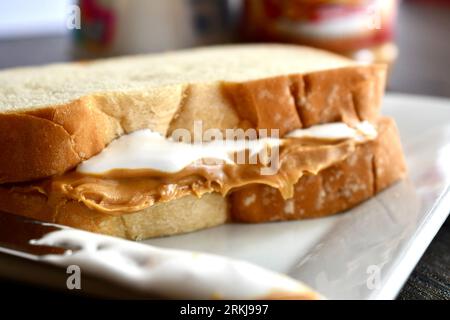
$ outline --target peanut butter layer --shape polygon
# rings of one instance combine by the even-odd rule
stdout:
[[[305,174],[316,174],[322,170],[344,160],[354,153],[357,145],[363,142],[352,139],[330,140],[289,138],[284,140],[279,150],[279,160],[276,164],[276,170],[271,174],[261,174],[263,169],[269,168],[270,163],[265,164],[259,160],[252,164],[247,161],[243,164],[210,163],[206,160],[197,163],[193,163],[177,173],[166,173],[147,169],[131,170],[113,170],[101,175],[90,175],[72,171],[60,176],[56,176],[25,187],[15,186],[13,190],[26,193],[33,192],[47,196],[49,206],[56,210],[60,204],[70,200],[80,201],[90,209],[113,215],[119,215],[139,211],[160,202],[167,202],[188,195],[195,195],[199,197],[206,193],[216,192],[226,196],[231,192],[245,186],[256,184],[266,185],[278,189],[285,199],[291,198],[294,193],[294,185]]]

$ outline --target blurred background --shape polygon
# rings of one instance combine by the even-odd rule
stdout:
[[[364,61],[375,61],[388,63],[392,66],[388,90],[411,93],[450,97],[450,83],[448,59],[450,52],[449,36],[450,28],[450,0],[212,0],[169,0],[161,1],[149,0],[19,0],[0,0],[0,68],[72,60],[88,59],[118,55],[163,51],[203,45],[237,42],[290,42],[314,46],[337,52]]]
[[[361,61],[386,63],[390,65],[388,91],[446,97],[450,97],[450,0],[163,0],[0,0],[0,69],[10,67],[76,60],[92,59],[120,55],[162,51],[214,44],[252,42],[285,42],[309,45],[337,52]],[[429,248],[402,291],[400,298],[450,298],[450,224],[448,220]]]

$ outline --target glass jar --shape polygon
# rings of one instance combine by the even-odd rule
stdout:
[[[365,62],[381,62],[391,64],[397,56],[397,48],[394,42],[394,30],[398,0],[245,0],[244,13],[244,33],[247,40],[260,41],[290,42],[312,46],[336,52]]]

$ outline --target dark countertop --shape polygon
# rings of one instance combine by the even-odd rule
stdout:
[[[450,28],[450,5],[421,5],[419,1],[410,2],[404,1],[399,14],[398,37],[398,43],[400,51],[400,58],[396,64],[392,74],[389,89],[395,91],[435,96],[450,97],[450,67],[449,63],[450,51],[450,43],[448,39],[448,32]],[[404,286],[398,298],[403,299],[441,299],[450,300],[450,218],[448,218],[430,245]]]
[[[450,28],[450,5],[420,5],[418,1],[403,1],[399,16],[398,43],[400,50],[400,58],[396,64],[391,75],[389,90],[397,92],[450,97],[450,43],[448,39],[448,32]],[[398,298],[403,299],[450,299],[450,218],[442,227],[407,281]],[[41,64],[58,61],[70,61],[70,39],[59,37],[52,38],[41,38],[0,41],[0,68],[11,67],[21,65]],[[61,293],[8,281],[0,280],[0,287],[7,292],[19,292],[30,291],[39,295],[43,294],[55,297],[61,297]]]

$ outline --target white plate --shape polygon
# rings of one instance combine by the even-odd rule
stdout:
[[[398,124],[409,168],[409,179],[398,183],[370,200],[344,214],[326,218],[302,221],[259,224],[231,224],[189,234],[149,240],[141,243],[163,247],[208,252],[251,262],[266,268],[286,274],[311,286],[330,299],[393,299],[450,212],[450,100],[397,94],[388,94],[385,99],[383,113],[394,117]],[[65,285],[64,279],[44,275],[48,270],[38,263],[13,264],[4,262],[5,256],[0,256],[0,275],[60,287]],[[100,284],[94,291],[101,294],[110,294],[113,289]],[[93,283],[97,281],[96,277],[86,280]]]
[[[394,299],[429,244],[450,212],[450,100],[388,93],[384,102],[383,113],[394,117],[399,127],[409,169],[409,179],[397,184],[370,200],[344,214],[326,218],[293,222],[282,222],[253,225],[245,224],[231,224],[184,235],[148,240],[143,242],[163,247],[203,251],[245,260],[276,271],[287,274],[310,285],[328,298],[335,299]]]

